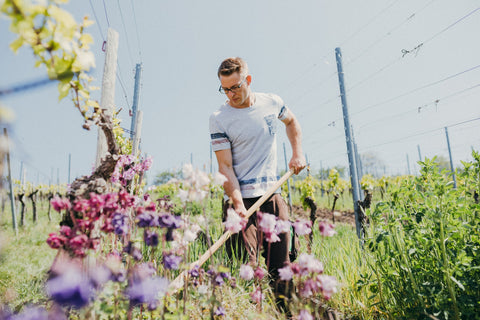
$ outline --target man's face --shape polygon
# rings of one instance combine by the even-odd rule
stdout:
[[[222,88],[226,91],[230,106],[237,108],[241,108],[250,107],[250,100],[249,98],[250,94],[250,90],[249,86],[251,81],[251,77],[249,74],[245,79],[237,72],[236,72],[228,76],[220,75],[220,80]],[[227,90],[231,88],[233,90]]]

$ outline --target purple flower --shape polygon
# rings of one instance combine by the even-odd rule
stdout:
[[[197,265],[195,265],[194,268],[193,268],[189,271],[189,275],[194,278],[198,278],[200,273],[199,272],[199,266]]]
[[[136,247],[134,246],[132,242],[130,242],[124,247],[123,252],[124,252],[132,256],[136,261],[140,261],[142,258],[142,254],[140,250]]]
[[[222,306],[220,306],[215,310],[214,315],[219,316],[224,316],[226,311],[225,310]]]
[[[129,229],[128,221],[128,217],[124,214],[118,212],[116,213],[115,213],[112,219],[112,226],[113,224],[115,234],[120,235],[124,235],[128,233]]]
[[[180,227],[181,225],[181,217],[170,214],[161,214],[159,218],[159,223],[160,227],[172,229],[176,229]]]
[[[216,286],[222,286],[224,283],[224,279],[221,274],[216,274],[215,279],[214,277],[214,282]]]
[[[137,225],[142,228],[149,227],[151,224],[154,217],[150,212],[144,212],[136,216]]]
[[[57,303],[64,306],[71,306],[79,309],[88,304],[93,297],[94,289],[90,279],[77,268],[66,268],[65,272],[47,281],[46,286],[47,294]]]
[[[154,231],[148,230],[145,229],[144,234],[144,240],[146,245],[149,246],[156,247],[159,243],[159,238],[158,234]]]
[[[168,288],[168,281],[166,278],[158,277],[148,277],[137,281],[132,281],[130,285],[126,290],[126,295],[129,297],[131,306],[136,306],[140,305],[144,303],[148,304],[149,309],[155,309],[158,298],[164,295]]]
[[[173,254],[166,254],[163,259],[164,267],[167,269],[173,270],[177,270],[182,260],[182,258],[181,256],[177,256]]]
[[[6,319],[13,320],[48,320],[49,316],[46,310],[42,307],[39,307],[31,306],[26,308],[20,313],[11,317],[7,317]]]

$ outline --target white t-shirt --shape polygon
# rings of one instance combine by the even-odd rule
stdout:
[[[227,102],[210,116],[210,129],[212,148],[215,151],[227,149],[231,149],[234,172],[239,182],[243,199],[262,196],[279,178],[277,174],[277,151],[276,134],[279,121],[287,117],[288,110],[284,105],[283,100],[275,94],[255,93],[255,103],[249,108],[233,108]]]

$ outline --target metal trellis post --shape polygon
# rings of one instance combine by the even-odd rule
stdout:
[[[350,176],[352,187],[356,227],[357,235],[359,239],[363,239],[362,228],[360,219],[359,204],[360,197],[358,181],[357,172],[355,164],[355,159],[352,135],[351,128],[348,111],[346,95],[344,81],[344,75],[343,71],[341,50],[337,47],[335,50],[339,83],[343,114],[344,122],[344,126],[348,156]]]

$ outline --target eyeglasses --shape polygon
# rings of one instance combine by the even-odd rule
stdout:
[[[237,85],[233,86],[229,88],[223,88],[221,85],[219,88],[219,92],[224,94],[228,94],[230,92],[236,92],[241,88],[243,84],[246,80],[246,78]]]

